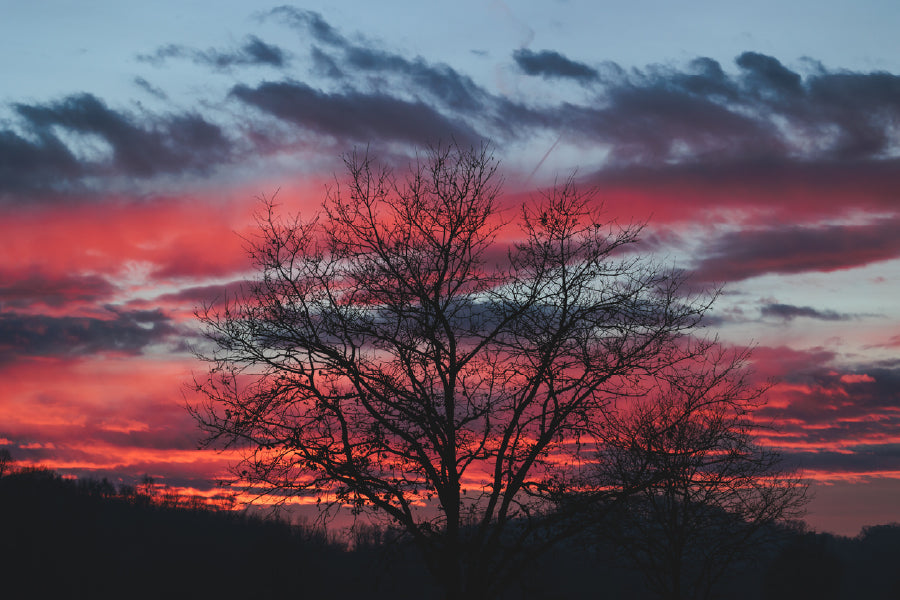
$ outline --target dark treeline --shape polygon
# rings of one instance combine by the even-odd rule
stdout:
[[[23,469],[0,477],[0,597],[59,598],[182,598],[351,597],[372,589],[375,573],[367,571],[368,557],[347,551],[347,546],[315,528],[196,501],[145,485],[116,487],[106,480],[70,480],[46,469]],[[4,593],[15,589],[13,597]]]
[[[109,598],[193,597],[198,598],[299,597],[438,598],[417,552],[388,530],[362,526],[346,536],[329,536],[319,529],[227,509],[222,505],[192,501],[147,485],[117,487],[107,481],[65,479],[47,469],[22,469],[0,477],[0,579],[3,591],[19,590],[28,597]],[[736,561],[714,590],[714,596],[740,600],[784,600],[858,598],[893,600],[900,598],[900,573],[895,562],[900,553],[900,523],[866,528],[855,539],[812,532],[801,526],[783,527],[771,532],[752,560]],[[507,598],[540,599],[572,598],[647,599],[656,597],[647,589],[643,574],[630,568],[619,544],[595,532],[557,548],[527,568],[507,592]]]

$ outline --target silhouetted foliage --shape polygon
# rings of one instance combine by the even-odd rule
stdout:
[[[7,472],[11,471],[14,463],[13,459],[10,452],[7,449],[3,448],[0,451],[0,477],[4,476]]]
[[[778,529],[770,526],[799,518],[807,501],[807,483],[793,470],[784,465],[779,453],[756,442],[762,426],[752,418],[755,410],[764,403],[765,386],[751,385],[746,362],[750,352],[731,353],[721,348],[710,348],[706,354],[658,374],[656,389],[611,418],[595,474],[604,485],[638,490],[635,495],[598,524],[598,534],[611,536],[631,562],[644,573],[651,589],[667,600],[705,600],[715,595],[715,585],[735,562],[752,558],[770,546]]]
[[[900,571],[897,567],[900,554],[900,522],[882,525],[865,527],[857,537],[850,541],[832,540],[832,547],[842,563],[842,598],[855,593],[856,597],[877,600],[892,600],[900,598]]]
[[[800,533],[788,542],[778,555],[767,574],[765,591],[766,597],[775,600],[836,600],[845,596],[842,591],[845,564],[841,559],[836,549],[836,540],[833,536],[809,533]]]
[[[50,598],[119,598],[199,597],[240,598],[258,594],[295,592],[294,584],[270,575],[274,572],[290,572],[302,580],[304,589],[323,594],[347,580],[335,581],[331,567],[339,565],[344,550],[313,530],[296,528],[280,522],[249,517],[237,512],[215,510],[207,506],[173,507],[142,495],[122,495],[106,480],[67,480],[46,469],[24,469],[0,478],[0,565],[3,570],[2,585],[5,590],[19,590],[19,597]]]
[[[442,595],[427,576],[420,551],[404,531],[368,525],[356,529],[349,545],[317,530],[275,519],[204,507],[165,506],[155,498],[131,493],[122,486],[110,496],[109,482],[65,479],[46,469],[24,469],[0,478],[0,590],[4,597],[92,599],[183,597],[209,598],[288,597],[366,598],[370,600],[434,600]],[[895,560],[900,553],[900,524],[868,527],[855,539],[812,533],[802,528],[781,527],[776,543],[764,547],[757,562],[735,565],[721,592],[730,600],[754,600],[822,598],[895,600],[900,580]],[[623,568],[616,557],[620,550],[615,540],[594,538],[588,545],[571,540],[555,545],[539,559],[531,560],[519,578],[496,594],[496,600],[558,600],[576,598],[649,600],[656,595],[645,587],[641,574]]]

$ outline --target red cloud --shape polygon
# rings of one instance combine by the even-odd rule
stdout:
[[[756,350],[753,363],[767,376],[775,379],[776,384],[768,394],[768,404],[755,414],[761,423],[774,426],[774,430],[763,430],[760,434],[762,441],[784,449],[805,468],[818,472],[834,472],[857,473],[871,471],[876,464],[882,469],[900,471],[900,389],[900,369],[871,364],[863,370],[847,370],[835,366],[836,355],[820,348],[804,352],[783,348],[764,347]]]
[[[875,379],[867,374],[845,374],[840,377],[840,381],[844,383],[850,384],[859,383],[874,383]]]
[[[171,276],[218,276],[247,268],[240,238],[234,233],[246,229],[251,204],[218,203],[214,201],[195,198],[168,198],[145,201],[110,199],[100,202],[50,206],[46,210],[4,211],[0,216],[0,236],[4,241],[4,252],[0,260],[0,269],[21,272],[30,270],[61,282],[68,278],[85,278],[109,276],[128,278],[129,270],[147,264],[151,271]]]
[[[133,359],[129,357],[98,357],[90,359],[37,359],[23,360],[0,371],[0,376],[5,384],[4,400],[0,405],[0,421],[3,425],[3,436],[20,442],[49,441],[59,445],[96,439],[118,440],[126,444],[161,448],[183,449],[195,447],[196,425],[184,410],[183,384],[190,378],[190,370],[196,365],[191,358],[183,362],[176,360]]]

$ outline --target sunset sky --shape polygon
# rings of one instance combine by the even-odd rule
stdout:
[[[173,486],[208,492],[225,472],[229,456],[196,449],[201,432],[185,410],[185,384],[205,367],[189,351],[198,340],[193,308],[228,293],[252,275],[239,235],[251,235],[256,198],[275,194],[284,205],[311,216],[322,201],[324,187],[342,174],[341,154],[358,147],[399,166],[430,142],[453,139],[462,144],[491,141],[501,162],[508,206],[574,172],[580,185],[596,187],[610,219],[648,221],[641,247],[687,272],[697,286],[727,285],[707,324],[725,343],[754,346],[755,372],[778,381],[762,414],[781,429],[765,439],[808,473],[815,495],[806,520],[818,530],[855,535],[862,525],[900,521],[900,35],[900,4],[893,0],[620,2],[594,1],[319,2],[282,6],[243,2],[0,1],[0,444],[21,464],[42,464],[67,474],[131,483],[147,473]]]

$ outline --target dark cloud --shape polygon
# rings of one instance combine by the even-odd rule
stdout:
[[[823,66],[805,76],[790,70],[773,57],[746,52],[737,58],[738,74],[729,74],[712,58],[697,58],[683,68],[660,66],[626,70],[610,62],[597,72],[597,100],[594,104],[543,106],[544,124],[567,133],[574,140],[609,145],[611,159],[603,169],[640,166],[668,170],[678,165],[695,166],[713,172],[729,165],[750,170],[775,170],[782,165],[804,169],[824,164],[823,172],[836,165],[843,170],[866,169],[870,161],[891,161],[900,147],[897,134],[900,121],[900,76],[887,73],[854,73],[827,71]]]
[[[833,157],[840,160],[882,157],[896,148],[896,131],[900,108],[900,77],[886,73],[865,73],[831,72],[821,67],[815,72],[805,77],[786,68],[774,58],[754,53],[743,53],[737,60],[737,64],[744,69],[743,86],[746,93],[759,107],[770,112],[768,119],[781,118],[793,139],[789,149],[793,152],[803,151],[805,147],[820,155]],[[752,100],[744,100],[744,104],[753,105]]]
[[[336,60],[331,56],[314,45],[311,52],[311,56],[314,65],[314,69],[317,73],[330,79],[338,79],[344,77],[344,72],[338,65]]]
[[[801,317],[827,321],[843,321],[851,319],[851,315],[842,314],[834,311],[823,311],[817,310],[811,307],[800,307],[787,304],[775,303],[765,304],[761,309],[761,313],[763,317],[771,317],[788,321]]]
[[[147,177],[156,175],[206,171],[212,166],[230,159],[231,145],[220,128],[196,114],[179,114],[160,117],[138,117],[109,108],[104,102],[90,94],[79,94],[48,104],[14,104],[15,109],[32,139],[25,139],[10,131],[0,131],[0,192],[12,192],[24,189],[48,189],[75,185],[79,178],[90,175],[127,175]],[[75,151],[57,135],[57,128],[72,134],[94,136],[106,144],[109,155],[76,157]]]
[[[162,295],[157,297],[153,302],[165,303],[188,304],[192,306],[216,306],[243,295],[245,290],[249,289],[250,282],[246,280],[238,280],[222,285],[216,285],[196,286],[182,289],[177,292]]]
[[[213,49],[201,50],[182,45],[170,44],[159,48],[152,54],[139,55],[138,60],[156,65],[160,65],[170,58],[187,59],[197,64],[205,65],[217,69],[226,69],[236,66],[253,66],[266,65],[280,68],[286,65],[286,56],[284,51],[277,46],[269,44],[254,36],[249,36],[244,44],[239,49],[227,51]]]
[[[427,93],[433,101],[463,112],[473,112],[482,110],[489,95],[475,84],[470,78],[461,74],[445,64],[431,64],[420,58],[409,60],[399,55],[374,49],[357,46],[346,46],[344,58],[347,67],[363,72],[377,72],[394,74],[403,77],[408,83],[410,90]]]
[[[582,83],[590,83],[599,80],[599,74],[597,70],[583,63],[571,60],[557,52],[547,50],[535,52],[523,48],[515,51],[512,56],[520,69],[529,75],[547,78],[570,78]]]
[[[851,167],[867,167],[859,161],[887,161],[897,149],[897,124],[900,120],[900,77],[891,74],[832,72],[822,68],[804,76],[789,69],[773,57],[747,52],[737,58],[738,73],[729,75],[714,59],[700,57],[683,68],[656,65],[643,69],[626,70],[611,62],[599,70],[571,61],[552,51],[537,53],[518,51],[514,58],[527,73],[566,76],[594,82],[598,97],[593,104],[546,106],[533,109],[541,113],[541,119],[506,119],[516,127],[550,127],[584,143],[600,143],[609,146],[610,157],[603,169],[639,166],[668,170],[677,165],[696,165],[711,170],[730,165],[754,169],[853,160]]]
[[[744,79],[747,86],[751,91],[766,95],[770,94],[779,97],[799,96],[803,93],[801,76],[783,66],[776,58],[754,52],[745,52],[736,59],[735,63],[745,71]]]
[[[900,77],[886,73],[834,73],[821,76],[810,81],[808,85],[811,101],[805,114],[797,119],[802,122],[805,116],[809,129],[827,134],[829,130],[837,135],[832,147],[832,153],[836,158],[844,160],[889,154],[896,150],[898,119],[900,112]]]
[[[242,48],[243,55],[251,58],[250,64],[264,64],[272,66],[281,67],[285,65],[285,54],[283,50],[277,46],[266,43],[254,36],[250,36],[249,40]]]
[[[891,74],[831,72],[823,68],[804,76],[787,68],[773,57],[748,52],[737,57],[738,74],[727,74],[717,62],[708,58],[695,59],[684,69],[659,66],[627,71],[614,64],[607,64],[604,71],[598,71],[598,105],[548,107],[543,110],[554,113],[556,122],[573,136],[610,145],[614,165],[647,165],[664,167],[676,163],[700,162],[707,165],[733,161],[873,160],[889,158],[897,149],[897,124],[900,120],[900,77]]]
[[[0,271],[0,309],[21,309],[36,305],[59,307],[75,302],[101,303],[117,290],[115,286],[103,277],[96,275],[65,274],[60,276],[52,276],[38,271],[21,270],[17,271]]]
[[[109,352],[129,354],[139,354],[149,345],[165,341],[179,331],[174,324],[160,310],[143,311],[114,312],[109,319],[85,317],[53,317],[41,315],[6,313],[0,314],[0,365],[26,357],[70,357]]]
[[[317,46],[313,46],[312,57],[318,73],[334,78],[343,77],[347,74],[393,76],[400,78],[404,83],[401,89],[416,96],[426,95],[431,101],[465,113],[471,113],[483,110],[490,96],[471,79],[445,64],[432,64],[419,57],[411,60],[401,55],[368,45],[353,43],[340,34],[317,13],[283,6],[273,10],[270,14],[286,21],[293,26],[312,36],[315,41],[333,49],[337,54],[332,54]]]
[[[368,94],[354,91],[330,94],[311,88],[302,82],[265,82],[254,88],[243,85],[235,86],[231,92],[232,96],[271,115],[317,133],[336,137],[346,141],[392,140],[420,144],[435,140],[453,138],[464,144],[477,142],[481,137],[463,122],[452,120],[424,103],[407,101],[379,93]]]
[[[287,5],[282,5],[269,11],[268,16],[277,19],[303,31],[311,34],[316,41],[335,46],[344,46],[349,42],[334,28],[323,19],[319,13],[301,9]]]
[[[698,159],[715,162],[785,154],[784,144],[779,131],[767,117],[747,110],[746,103],[749,98],[737,81],[730,79],[715,60],[703,58],[691,62],[686,70],[656,67],[644,71],[626,71],[615,65],[606,65],[610,75],[602,76],[598,106],[565,106],[558,109],[559,123],[574,135],[610,145],[611,158],[614,165],[645,165],[662,166],[677,163],[690,163]]]
[[[716,60],[703,57],[691,61],[685,68],[655,65],[644,69],[626,70],[613,63],[603,64],[603,69],[573,70],[570,74],[582,73],[585,78],[596,76],[597,99],[593,104],[548,106],[540,108],[543,118],[540,126],[553,127],[582,142],[608,144],[611,158],[606,168],[638,165],[667,169],[675,165],[700,165],[706,169],[731,164],[746,166],[827,164],[842,163],[844,167],[867,167],[862,161],[891,161],[898,149],[898,124],[900,120],[900,76],[882,72],[864,73],[830,71],[821,66],[806,75],[791,70],[773,57],[747,51],[736,59],[739,72],[729,75]],[[529,55],[521,52],[516,57],[537,72],[564,72],[565,58],[551,51]],[[517,123],[521,126],[535,125],[533,121]]]
[[[0,131],[0,194],[38,188],[47,188],[75,180],[85,174],[86,169],[64,143],[57,138],[52,132],[39,128],[31,139],[26,139],[12,131],[6,130]]]
[[[684,71],[656,71],[657,76],[656,85],[671,86],[697,96],[723,101],[735,101],[740,97],[735,84],[717,61],[707,57],[699,57],[690,61]],[[671,84],[665,83],[671,79]]]
[[[886,444],[875,446],[844,447],[840,452],[834,451],[818,451],[814,452],[788,451],[783,453],[788,463],[801,465],[805,470],[833,473],[863,473],[873,471],[900,471],[900,444]]]
[[[832,271],[863,266],[875,262],[900,257],[900,218],[889,218],[865,225],[836,225],[817,227],[785,226],[766,229],[737,231],[723,235],[709,243],[703,251],[705,255],[696,266],[694,279],[698,281],[730,282],[770,273],[789,274],[810,271]]]
[[[134,77],[134,83],[139,87],[149,94],[161,100],[167,100],[168,96],[161,88],[154,86],[142,77]]]
[[[606,104],[603,108],[563,107],[556,112],[555,119],[567,133],[609,145],[612,164],[645,164],[663,166],[675,161],[693,162],[698,159],[710,159],[715,162],[783,153],[782,143],[775,128],[769,123],[731,109],[710,98],[687,93],[683,90],[664,85],[634,86],[608,87],[605,93]]]
[[[190,58],[195,51],[186,46],[177,44],[168,44],[158,48],[151,54],[140,54],[136,57],[139,61],[153,64],[159,66],[169,59],[174,58],[178,59],[183,58]]]
[[[311,53],[314,72],[342,82],[341,91],[326,96],[329,100],[349,109],[352,115],[356,113],[360,104],[376,103],[374,115],[376,121],[385,112],[389,113],[388,120],[395,122],[398,111],[407,111],[412,119],[406,126],[408,130],[398,135],[394,126],[388,127],[388,139],[421,143],[454,137],[458,142],[488,138],[498,141],[526,138],[536,128],[552,127],[561,121],[553,111],[536,110],[504,97],[492,94],[477,84],[469,77],[443,63],[431,63],[420,57],[411,58],[386,50],[371,43],[356,43],[340,34],[317,13],[282,7],[272,12],[315,40]],[[357,125],[354,130],[365,130],[367,142],[375,141],[381,126],[378,122],[371,128]],[[332,121],[330,113],[325,120]]]

